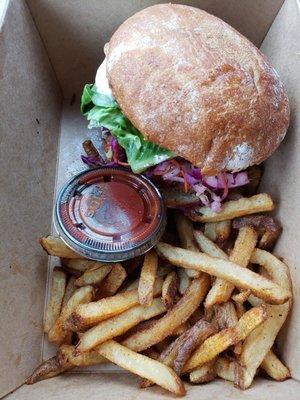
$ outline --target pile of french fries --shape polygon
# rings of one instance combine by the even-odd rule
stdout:
[[[274,203],[268,194],[259,194],[248,198],[243,198],[225,203],[219,214],[203,208],[192,216],[193,221],[182,214],[175,214],[178,245],[161,242],[144,256],[125,263],[107,264],[84,259],[66,246],[59,238],[51,236],[42,238],[40,242],[49,255],[61,257],[61,266],[53,268],[52,287],[44,321],[44,330],[50,342],[57,344],[58,350],[54,357],[42,363],[26,381],[28,385],[76,368],[111,362],[141,377],[141,388],[157,385],[177,395],[185,395],[185,388],[182,378],[196,384],[206,383],[218,378],[233,382],[238,388],[245,389],[251,385],[256,375],[262,371],[279,382],[290,377],[289,369],[277,357],[274,346],[275,339],[286,319],[292,304],[292,291],[289,270],[285,263],[270,252],[282,228],[270,216],[249,215],[273,210]]]

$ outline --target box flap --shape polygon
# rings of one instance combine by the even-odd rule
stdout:
[[[0,396],[12,390],[23,382],[25,378],[40,361],[41,341],[41,325],[43,313],[47,270],[47,261],[37,242],[38,237],[50,230],[52,210],[61,99],[57,84],[44,48],[26,6],[22,1],[11,0],[5,18],[0,37],[0,90],[2,98],[1,103],[0,136],[0,179],[1,185],[0,208],[1,233],[0,248],[0,302],[1,306],[0,353]]]
[[[76,0],[50,0],[27,0],[33,16],[42,37],[66,98],[71,98],[73,92],[80,96],[84,83],[93,81],[97,67],[103,58],[103,46],[110,38],[112,34],[124,20],[139,10],[156,3],[165,3],[166,1],[143,0],[139,1],[131,0],[124,1],[114,0]],[[284,0],[254,0],[250,1],[226,0],[226,6],[224,0],[192,0],[188,1],[180,0],[172,3],[181,3],[196,6],[220,17],[233,26],[259,46]]]
[[[279,149],[266,163],[266,171],[263,182],[263,188],[271,193],[278,204],[278,216],[283,226],[283,233],[276,249],[277,253],[285,258],[290,266],[293,284],[294,296],[294,304],[291,317],[281,335],[280,346],[285,360],[295,378],[300,379],[300,342],[299,338],[300,320],[300,233],[299,229],[300,223],[300,213],[299,209],[300,199],[300,183],[299,179],[300,163],[300,84],[300,12],[299,3],[295,0],[287,0],[284,4],[266,37],[261,47],[262,51],[269,57],[285,83],[290,101],[291,107],[291,124],[286,137]]]

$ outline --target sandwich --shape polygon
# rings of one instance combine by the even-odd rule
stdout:
[[[108,165],[120,165],[130,168],[135,173],[143,173],[157,184],[170,200],[170,207],[186,208],[196,205],[210,206],[214,211],[219,211],[224,200],[234,195],[235,188],[239,188],[249,183],[254,168],[270,156],[277,148],[285,136],[289,123],[289,102],[282,82],[267,58],[246,38],[222,20],[199,9],[183,5],[161,4],[146,8],[129,18],[117,29],[104,49],[106,57],[97,72],[95,82],[84,87],[81,102],[81,111],[89,121],[89,128],[99,128],[106,147],[106,157],[96,153],[81,157],[89,166]]]

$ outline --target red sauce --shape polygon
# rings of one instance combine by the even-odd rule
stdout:
[[[127,170],[112,168],[102,168],[84,172],[74,184],[69,189],[69,198],[59,206],[62,223],[71,236],[79,242],[101,250],[117,250],[133,248],[140,245],[153,237],[161,227],[164,216],[164,207],[160,195],[150,182],[142,176],[133,174]]]

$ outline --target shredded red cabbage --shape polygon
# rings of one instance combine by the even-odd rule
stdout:
[[[249,181],[247,172],[223,172],[213,176],[203,176],[199,168],[192,165],[188,162],[180,158],[175,158],[163,162],[145,171],[145,176],[153,180],[158,180],[171,184],[175,182],[181,184],[185,192],[193,190],[199,198],[199,205],[209,206],[214,212],[219,212],[221,208],[221,202],[230,196],[229,189],[247,185]],[[120,146],[115,138],[105,132],[106,149],[109,156],[105,162],[100,156],[98,157],[81,156],[82,161],[90,167],[104,166],[116,166],[121,165],[130,168],[130,166],[127,162],[126,155],[124,149]]]
[[[202,176],[200,169],[181,159],[170,159],[154,167],[149,171],[147,171],[147,176],[152,179],[155,177],[167,182],[178,182],[184,185],[185,190],[193,190],[199,198],[199,203],[212,208],[212,211],[219,212],[221,208],[221,203],[228,195],[229,189],[243,186],[249,183],[247,172],[222,172],[215,176]]]

